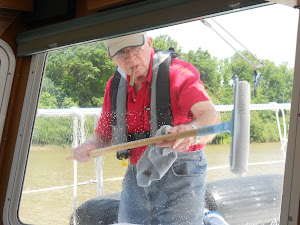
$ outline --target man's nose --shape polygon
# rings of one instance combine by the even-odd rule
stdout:
[[[134,60],[136,57],[135,53],[134,55],[133,52],[131,50],[127,49],[126,52],[126,61],[134,61]]]

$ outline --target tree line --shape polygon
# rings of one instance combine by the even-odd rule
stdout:
[[[43,109],[56,108],[69,108],[73,106],[86,108],[91,107],[101,107],[103,100],[106,83],[114,73],[116,66],[108,56],[103,42],[95,42],[93,43],[50,52],[47,59],[41,94],[39,104],[39,108]],[[207,51],[200,48],[196,50],[190,50],[186,53],[182,51],[182,47],[173,39],[167,35],[161,35],[153,39],[153,48],[159,50],[168,50],[171,46],[179,54],[179,58],[193,64],[200,71],[200,78],[215,105],[224,105],[233,104],[233,80],[237,78],[240,80],[248,81],[251,86],[251,103],[255,104],[291,102],[291,98],[293,75],[293,69],[287,67],[287,63],[283,63],[277,67],[274,62],[267,59],[261,60],[266,64],[257,70],[262,74],[261,80],[256,92],[254,94],[254,69],[237,53],[230,58],[218,59],[214,57]],[[48,144],[69,145],[72,141],[72,120],[69,118],[37,118],[34,131],[33,143],[38,144]],[[275,111],[251,111],[251,125],[250,138],[251,142],[272,142],[279,141]],[[218,134],[213,143],[217,144],[222,143],[228,143],[231,141],[230,134],[229,133]],[[86,124],[89,135],[93,132],[93,119],[89,118]],[[231,112],[222,112],[222,121],[228,121],[231,116]],[[252,55],[245,51],[241,53],[254,63],[258,63]],[[289,121],[289,110],[286,114],[287,125]]]

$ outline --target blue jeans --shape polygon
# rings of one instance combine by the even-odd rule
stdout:
[[[205,187],[207,164],[206,157],[203,149],[199,151],[179,153],[177,159],[167,173],[159,180],[152,182],[150,186],[144,188],[137,185],[136,176],[136,166],[132,164],[129,165],[123,181],[123,189],[121,195],[120,205],[118,217],[119,223],[148,224],[164,224],[168,225],[175,224],[195,224],[199,225],[203,224],[203,213],[205,202]]]

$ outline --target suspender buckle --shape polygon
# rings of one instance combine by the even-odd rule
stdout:
[[[127,149],[127,150],[118,151],[116,154],[116,156],[119,160],[128,159],[130,156],[130,150]]]

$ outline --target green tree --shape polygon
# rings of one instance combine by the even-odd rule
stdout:
[[[197,48],[199,49],[195,52],[191,50],[187,53],[188,54],[183,55],[182,59],[189,62],[197,68],[200,74],[200,78],[204,85],[207,91],[213,96],[220,91],[221,85],[221,75],[218,71],[218,63],[217,58],[211,56],[209,52],[201,50],[201,48]]]
[[[236,52],[231,58],[231,79],[239,78],[240,81],[246,81],[253,85],[253,80],[254,70],[250,64],[238,54]],[[254,57],[250,55],[247,51],[243,51],[242,53],[246,58],[252,62],[255,62]]]
[[[266,62],[265,66],[260,69],[260,71],[262,75],[261,83],[259,87],[261,93],[262,91],[264,96],[265,95],[264,101],[262,102],[276,102],[280,103],[285,102],[290,102],[291,100],[291,96],[293,77],[293,70],[287,68],[287,64],[285,63],[281,64],[279,67],[275,66],[274,62],[271,62],[267,60],[264,61]],[[259,102],[258,99],[257,102]]]
[[[183,53],[182,52],[182,47],[180,46],[179,45],[177,41],[173,40],[170,36],[166,35],[160,35],[153,39],[152,45],[154,49],[159,50],[169,50],[170,47],[174,48],[175,52],[179,54]]]
[[[36,118],[35,127],[34,126],[33,137],[33,144],[46,145],[53,145],[66,146],[66,145],[70,146],[72,143],[73,134],[72,125],[72,119],[70,118],[61,117],[59,118],[54,117],[50,118]]]
[[[224,58],[226,59],[219,60],[219,68],[218,70],[221,76],[221,85],[222,83],[220,90],[217,92],[215,94],[216,99],[215,104],[233,104],[234,97],[234,93],[232,76],[232,66],[230,61],[229,58]]]
[[[65,97],[71,98],[74,103],[81,107],[99,107],[100,100],[98,99],[104,96],[105,88],[107,81],[113,74],[116,67],[113,62],[108,56],[103,42],[96,42],[96,43],[74,47],[53,52],[49,55],[46,70],[46,75],[56,86],[60,88],[64,95],[60,100],[60,107],[62,107],[63,102],[66,102]]]
[[[74,107],[79,107],[79,105],[73,101],[73,99],[69,97],[65,97],[61,105],[61,108],[70,108],[76,106]]]
[[[65,97],[67,97],[63,90],[62,91],[61,87],[56,85],[49,77],[45,76],[44,75],[42,85],[42,89],[41,91],[42,93],[45,92],[49,93],[50,95],[56,98],[57,103],[57,107],[60,108]]]
[[[57,102],[56,98],[49,93],[47,92],[42,92],[40,98],[39,105],[38,107],[42,109],[46,109],[57,108]]]

